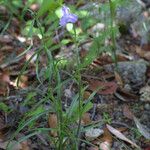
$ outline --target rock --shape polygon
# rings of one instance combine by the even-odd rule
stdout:
[[[145,104],[144,108],[147,110],[150,110],[150,104],[146,103],[148,104]]]
[[[92,128],[88,129],[85,133],[85,137],[88,141],[92,141],[104,133],[104,131],[98,128]]]
[[[150,86],[146,86],[141,88],[139,94],[140,92],[140,100],[144,102],[150,102]]]
[[[65,97],[70,98],[73,96],[72,91],[69,89],[65,89],[64,93],[65,92],[64,96],[65,94]]]
[[[98,23],[96,24],[89,29],[88,32],[92,34],[90,35],[96,36],[94,37],[98,37],[100,35],[101,31],[103,31],[105,27],[105,24],[101,23]]]
[[[141,60],[136,61],[132,61],[120,62],[118,63],[118,67],[121,78],[122,77],[124,84],[124,85],[128,84],[131,88],[131,89],[136,90],[140,88],[141,88],[141,86],[145,84],[146,76],[145,76],[147,68],[147,62],[141,59]],[[111,64],[104,66],[104,69],[109,72],[114,72],[114,64]]]

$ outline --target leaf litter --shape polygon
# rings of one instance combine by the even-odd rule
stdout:
[[[149,150],[148,144],[143,139],[139,139],[139,146],[130,139],[135,139],[132,135],[129,140],[118,128],[114,128],[106,123],[111,120],[120,126],[124,125],[135,127],[132,123],[135,122],[136,127],[145,139],[149,139],[149,129],[144,126],[148,124],[148,114],[144,107],[149,100],[149,98],[141,96],[142,100],[140,101],[138,97],[144,93],[139,93],[139,89],[145,86],[146,82],[148,84],[149,79],[146,75],[146,70],[148,66],[140,62],[136,63],[136,59],[142,58],[146,60],[150,60],[149,53],[149,44],[146,44],[140,47],[139,38],[135,38],[136,33],[134,31],[134,38],[129,35],[120,37],[117,45],[124,48],[123,52],[117,54],[119,65],[122,71],[121,73],[114,72],[113,68],[114,64],[110,56],[105,53],[96,60],[94,60],[92,64],[94,72],[90,70],[91,66],[86,68],[87,70],[84,74],[95,77],[95,80],[91,79],[88,80],[89,82],[84,81],[84,76],[82,79],[85,84],[89,85],[88,90],[84,92],[83,98],[87,100],[93,91],[98,90],[91,103],[94,103],[94,107],[90,111],[85,113],[82,118],[82,125],[87,126],[97,121],[102,122],[102,126],[97,126],[90,131],[90,137],[94,136],[93,143],[95,142],[97,146],[92,148],[95,150],[101,149],[106,150],[113,148],[115,149],[113,143],[115,140],[110,133],[114,135],[118,138],[138,148],[143,145],[147,144],[145,150]],[[22,100],[24,101],[26,93],[34,91],[30,89],[30,85],[38,85],[34,83],[35,78],[34,61],[30,65],[26,74],[22,76],[22,81],[20,81],[20,89],[17,89],[15,81],[20,71],[24,64],[24,62],[30,58],[32,54],[29,54],[19,59],[15,59],[15,53],[20,54],[24,51],[29,44],[25,37],[23,44],[16,35],[19,29],[18,24],[19,22],[15,19],[8,30],[9,32],[5,35],[0,36],[0,43],[2,46],[0,49],[0,72],[0,89],[1,102],[13,108],[11,111],[18,111],[14,113],[16,114],[9,117],[10,114],[2,106],[0,111],[5,110],[5,112],[0,112],[5,119],[5,124],[3,121],[4,128],[0,128],[0,139],[3,139],[8,130],[14,128],[15,130],[16,123],[22,117],[23,113],[19,112],[19,108]],[[57,138],[57,127],[58,123],[56,114],[50,114],[47,121],[48,125],[51,129],[50,135]],[[38,88],[38,92],[39,96],[32,96],[30,104],[28,108],[32,107],[33,103],[37,103],[41,96],[39,93],[43,92],[48,87],[44,86],[42,88]],[[26,150],[30,149],[26,141],[16,145],[16,149],[21,149]],[[72,89],[69,89],[67,85],[65,88],[65,93],[67,98],[72,99],[73,95]],[[38,148],[42,149],[44,147],[38,147],[39,141],[31,138],[31,150],[33,145]],[[34,44],[35,50],[41,43],[35,37]],[[8,142],[0,142],[0,148],[5,149]],[[14,125],[9,128],[10,118],[15,118]],[[46,126],[46,125],[42,118],[36,125]],[[94,134],[97,130],[99,134],[100,128],[103,132],[100,137],[96,133],[96,139]],[[42,55],[41,59],[46,66],[46,59]],[[32,9],[37,9],[40,7],[33,4]],[[135,115],[135,117],[128,107],[129,105]],[[18,143],[14,139],[10,144]],[[142,121],[142,114],[147,115]],[[97,72],[96,68],[104,68]],[[8,15],[6,10],[1,12]],[[49,108],[49,103],[45,106]],[[129,129],[126,133],[130,134]],[[138,45],[134,43],[138,41]],[[73,89],[77,89],[74,85]],[[101,115],[104,113],[108,115]],[[85,53],[83,57],[86,57]],[[136,138],[135,141],[138,142]]]

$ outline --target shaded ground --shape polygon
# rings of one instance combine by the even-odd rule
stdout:
[[[94,107],[87,113],[86,113],[82,120],[84,125],[88,126],[91,122],[95,123],[100,122],[99,128],[104,131],[103,135],[98,137],[91,142],[99,147],[101,142],[107,141],[111,145],[111,149],[116,150],[129,149],[135,149],[132,143],[130,146],[125,140],[121,140],[115,135],[112,136],[106,127],[106,124],[110,124],[116,129],[127,137],[143,149],[148,150],[150,149],[149,140],[148,140],[150,133],[150,93],[150,66],[149,62],[150,58],[150,46],[149,42],[141,42],[143,37],[142,37],[132,30],[132,32],[121,32],[121,37],[117,40],[118,48],[117,52],[119,73],[115,72],[114,65],[110,56],[105,53],[100,56],[89,66],[82,72],[82,80],[85,85],[89,85],[88,89],[85,91],[84,96],[85,101],[94,90],[98,87],[103,87],[97,93],[92,101]],[[16,82],[21,70],[25,64],[25,61],[29,60],[29,59],[41,43],[37,36],[33,37],[33,46],[30,52],[20,57],[16,57],[24,51],[30,44],[31,40],[21,36],[20,26],[23,24],[15,17],[12,18],[7,30],[3,30],[5,25],[8,21],[9,16],[6,9],[0,6],[0,12],[1,16],[5,16],[0,21],[0,31],[4,31],[0,36],[0,105],[0,141],[0,148],[6,149],[5,143],[18,128],[18,125],[21,120],[28,111],[33,109],[34,106],[40,104],[44,94],[47,92],[48,84],[45,80],[42,85],[37,81],[35,67],[35,60],[31,61],[24,75],[21,76],[18,89]],[[39,149],[44,150],[52,148],[52,144],[48,138],[48,134],[39,133],[21,143],[22,150],[35,149]],[[63,95],[63,101],[64,107],[69,105],[73,95],[76,91],[76,87],[72,80],[62,89]],[[48,127],[47,117],[36,121],[27,131],[25,127],[16,137],[14,141],[15,141],[29,134],[34,127]],[[87,144],[81,143],[80,149],[97,149],[97,147],[92,147]],[[44,69],[46,62],[44,55],[40,57],[41,64],[40,68]],[[81,57],[86,57],[86,51],[82,44],[81,53],[80,51]],[[51,107],[49,101],[44,104],[45,109]],[[67,76],[66,73],[62,71],[62,78],[66,80]],[[53,54],[57,57],[62,54],[59,51]],[[88,139],[85,135],[83,135],[83,139]],[[71,57],[72,53],[68,56],[68,50],[66,56]],[[147,10],[145,13],[149,13]]]

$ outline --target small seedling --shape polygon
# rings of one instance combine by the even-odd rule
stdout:
[[[111,116],[106,112],[103,112],[103,119],[104,123],[109,124],[111,124],[112,120]]]

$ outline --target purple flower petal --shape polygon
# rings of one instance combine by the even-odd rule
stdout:
[[[73,14],[70,13],[70,9],[68,7],[64,6],[63,5],[62,10],[63,16],[61,18],[59,24],[62,26],[66,26],[67,23],[75,23],[78,19],[77,15]]]
[[[66,18],[64,17],[63,16],[60,20],[59,24],[62,26],[66,26],[67,22]]]
[[[75,14],[71,14],[67,17],[67,21],[73,23],[75,23],[78,19],[78,18]]]
[[[68,7],[64,6],[63,5],[62,10],[63,15],[69,15],[70,13],[70,9]]]

